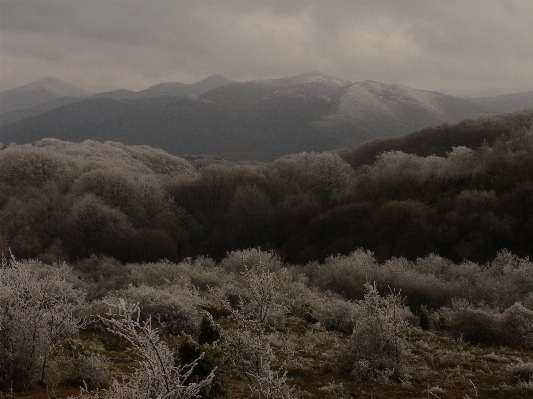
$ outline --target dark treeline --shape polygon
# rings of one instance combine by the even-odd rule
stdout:
[[[370,141],[356,148],[335,153],[289,155],[267,164],[240,164],[196,158],[190,162],[149,147],[131,147],[116,143],[85,142],[77,144],[48,139],[32,145],[10,146],[0,151],[0,249],[21,258],[37,257],[44,261],[67,260],[74,261],[96,254],[111,256],[123,262],[155,261],[164,258],[171,260],[207,255],[219,260],[229,251],[252,247],[276,250],[287,262],[303,264],[315,260],[321,261],[333,254],[347,254],[358,248],[372,250],[378,261],[400,256],[412,259],[435,253],[454,261],[469,260],[485,263],[505,248],[519,256],[533,257],[533,113],[531,109],[522,112],[464,121],[456,125],[428,128],[401,138]]]

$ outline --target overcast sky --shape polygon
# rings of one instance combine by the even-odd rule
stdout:
[[[310,71],[318,71],[355,82],[365,80],[402,84],[417,89],[438,91],[454,95],[490,95],[533,90],[533,0],[498,1],[494,0],[426,1],[407,0],[281,1],[76,0],[61,1],[57,0],[0,0],[0,91],[16,87],[47,76],[52,76],[94,92],[119,88],[140,90],[157,83],[175,81],[192,83],[215,73],[237,80],[284,77]]]

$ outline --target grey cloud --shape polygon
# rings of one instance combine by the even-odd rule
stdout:
[[[0,0],[0,47],[1,89],[26,83],[31,75],[34,81],[44,75],[53,75],[84,87],[120,87],[141,89],[162,81],[196,81],[215,72],[236,79],[280,77],[312,70],[317,70],[354,81],[369,79],[404,84],[417,88],[460,94],[533,89],[533,2],[521,1],[377,1],[70,1],[49,0],[45,2]]]

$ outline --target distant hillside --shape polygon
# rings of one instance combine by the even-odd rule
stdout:
[[[186,84],[178,82],[161,83],[150,87],[144,90],[137,92],[126,90],[118,90],[96,94],[92,98],[130,99],[153,98],[167,96],[183,96],[198,95],[223,86],[233,82],[233,81],[221,75],[213,75],[198,82],[190,84]]]
[[[10,111],[0,111],[0,125],[17,122],[29,117],[33,117],[42,113],[80,100],[88,97],[89,93],[85,92],[57,79],[51,78],[46,78],[24,86],[4,92],[0,94],[4,108]],[[214,75],[193,84],[173,83],[162,83],[138,92],[122,89],[90,95],[90,99],[101,99],[128,100],[174,96],[177,97],[197,95],[234,82],[220,75]],[[28,104],[34,104],[30,108]]]
[[[485,106],[490,106],[498,109],[502,111],[513,111],[533,107],[533,91],[526,91],[528,92],[523,92],[503,95],[491,97],[485,97],[470,99],[469,101]]]
[[[268,161],[290,153],[327,151],[342,148],[352,148],[368,139],[400,136],[423,128],[499,112],[495,106],[483,105],[439,93],[416,90],[403,86],[367,81],[353,84],[347,81],[313,72],[289,78],[226,84],[198,95],[187,97],[184,90],[202,90],[211,85],[222,84],[226,78],[215,76],[192,85],[174,84],[157,85],[142,92],[117,91],[108,93],[109,98],[101,98],[105,93],[0,127],[0,142],[30,143],[48,137],[77,142],[88,139],[117,141],[130,145],[143,144],[161,148],[176,155],[202,154],[233,159]]]
[[[92,95],[90,93],[58,79],[50,77],[47,77],[35,82],[13,89],[4,91],[0,93],[0,113],[4,113],[22,109],[32,108],[41,104],[53,101],[63,97],[72,97],[80,99]]]

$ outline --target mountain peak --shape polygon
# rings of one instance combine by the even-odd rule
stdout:
[[[86,97],[92,94],[91,93],[64,81],[54,77],[46,76],[46,77],[22,86],[2,92],[5,93],[15,93],[22,94],[37,91],[48,91],[59,97],[67,96]]]

